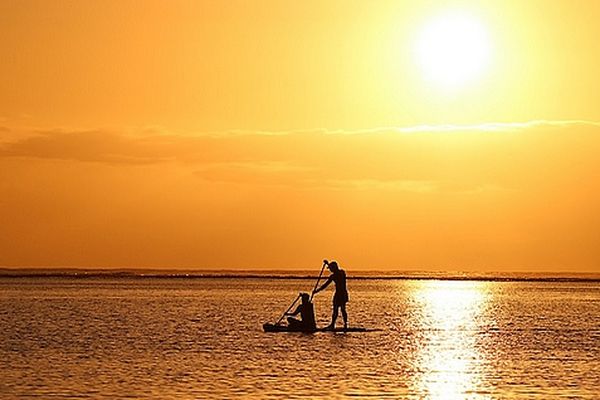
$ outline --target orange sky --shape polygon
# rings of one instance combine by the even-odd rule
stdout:
[[[144,3],[124,1],[83,2],[10,0],[0,3],[0,254],[0,266],[160,267],[185,268],[313,268],[324,258],[336,258],[349,268],[515,271],[600,272],[600,40],[600,5],[582,1],[491,1],[476,5],[464,1],[446,2],[259,1],[149,1]],[[448,92],[426,80],[415,59],[414,43],[429,21],[456,9],[475,17],[489,36],[490,61],[478,79]]]

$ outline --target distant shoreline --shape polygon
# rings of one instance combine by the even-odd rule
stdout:
[[[264,271],[250,270],[242,271],[220,270],[135,270],[129,269],[109,270],[65,268],[57,269],[38,269],[0,268],[0,278],[58,278],[81,279],[109,279],[119,278],[142,279],[270,279],[293,280],[315,280],[319,274],[307,271]],[[439,280],[458,281],[527,282],[579,282],[600,283],[600,274],[590,273],[480,273],[458,272],[392,271],[349,271],[348,279],[355,280]]]

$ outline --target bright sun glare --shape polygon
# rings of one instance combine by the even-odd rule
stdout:
[[[418,66],[425,79],[444,89],[459,89],[474,81],[484,73],[490,61],[491,46],[487,32],[480,20],[470,14],[459,12],[441,14],[427,23],[420,33],[415,44],[415,55]]]

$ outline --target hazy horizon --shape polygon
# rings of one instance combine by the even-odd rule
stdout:
[[[244,269],[226,268],[136,268],[130,267],[114,268],[58,267],[8,267],[0,266],[0,277],[104,277],[186,277],[199,278],[203,277],[246,278],[285,278],[314,280],[319,274],[319,269],[310,268],[292,269],[266,269],[248,268]],[[585,281],[596,282],[600,280],[600,273],[594,272],[524,271],[476,271],[439,269],[435,270],[427,269],[416,269],[355,268],[346,270],[348,279],[434,279],[447,280],[536,281]]]

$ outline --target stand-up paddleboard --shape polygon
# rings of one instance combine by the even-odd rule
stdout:
[[[266,323],[262,325],[265,332],[299,332],[312,333],[316,331],[312,330],[308,330],[294,329],[287,326],[269,323]]]
[[[347,327],[349,328],[339,327],[334,329],[322,328],[304,329],[295,325],[293,327],[280,325],[286,315],[295,315],[299,313],[298,308],[294,313],[290,314],[290,312],[301,297],[302,299],[302,306],[310,306],[307,317],[302,313],[303,320],[311,321],[306,324],[315,326],[314,310],[312,307],[312,299],[317,289],[325,267],[331,264],[327,260],[323,260],[323,265],[310,297],[309,298],[307,293],[300,293],[288,308],[274,324],[270,323],[263,324],[263,330],[266,332],[300,332],[305,333],[328,332],[338,332],[342,333],[351,332],[369,332],[378,331],[381,329],[371,329],[363,327]],[[302,310],[307,310],[303,308]]]
[[[321,328],[317,328],[317,332],[339,332],[343,333],[348,332],[371,332],[380,331],[380,329],[376,329],[361,327],[350,327],[346,328],[342,327],[337,327],[333,329]]]
[[[349,328],[338,327],[334,329],[318,328],[315,330],[305,330],[293,329],[287,326],[273,324],[269,323],[265,323],[263,326],[264,331],[273,333],[284,332],[301,332],[306,333],[329,332],[339,333],[352,332],[370,332],[379,331],[379,329],[371,329],[363,327],[347,327]]]

